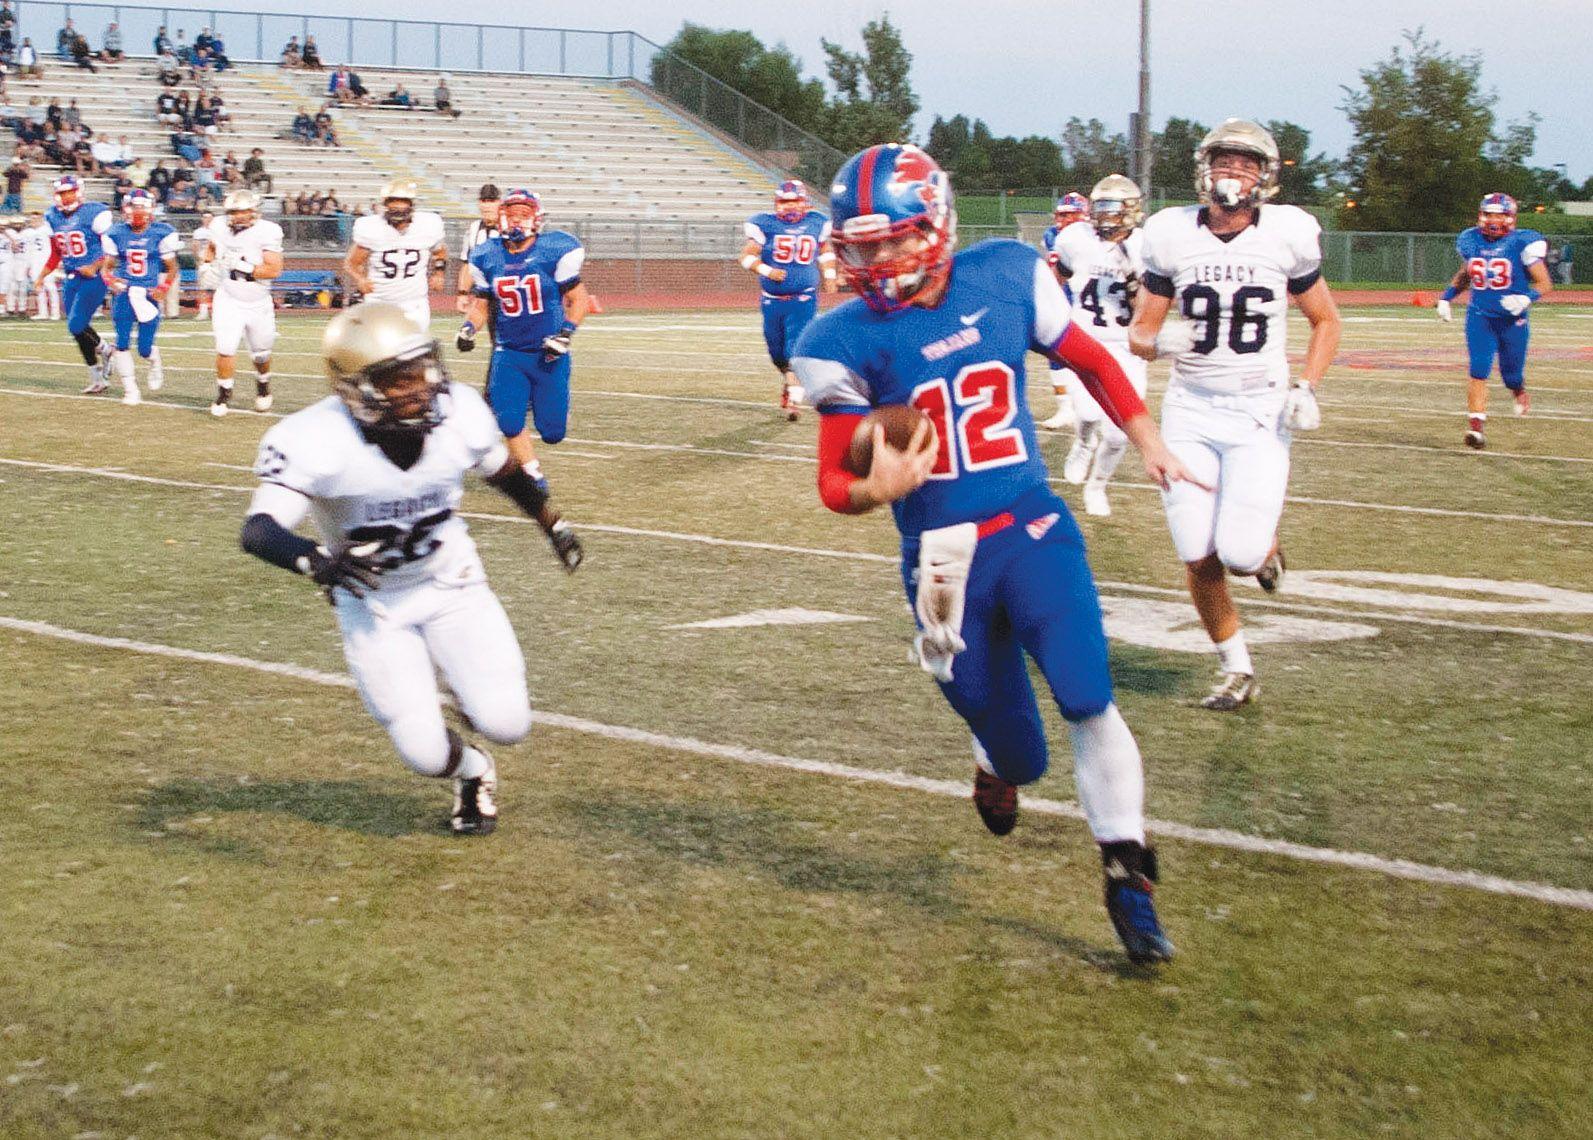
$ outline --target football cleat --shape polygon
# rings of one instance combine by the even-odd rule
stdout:
[[[126,406],[138,406],[141,402],[141,395],[136,385],[125,388],[121,403]]]
[[[987,829],[996,836],[1005,836],[1014,830],[1017,821],[1018,807],[1018,796],[1017,785],[976,767],[973,789],[973,801],[980,817]]]
[[[1236,672],[1227,672],[1219,675],[1219,679],[1210,692],[1200,703],[1202,708],[1214,711],[1235,711],[1259,695],[1259,686],[1253,674]]]
[[[781,389],[780,408],[789,422],[796,422],[800,415],[799,396],[795,396],[793,392],[800,392],[800,388],[790,385],[783,385]]]
[[[217,393],[210,409],[212,416],[223,417],[228,413],[232,389],[228,387],[222,387],[218,385]]]
[[[1519,389],[1514,394],[1514,412],[1516,416],[1525,416],[1530,412],[1531,400],[1529,393],[1524,389]]]
[[[584,560],[584,549],[568,521],[558,517],[545,531],[556,555],[569,573],[574,573]]]
[[[455,796],[450,822],[451,830],[456,834],[483,835],[490,834],[495,828],[498,814],[495,799],[497,789],[496,770],[492,757],[483,750],[478,749],[487,758],[490,768],[482,777],[454,780]]]
[[[1083,494],[1083,501],[1086,513],[1091,516],[1100,517],[1110,517],[1111,509],[1104,483],[1089,482],[1085,484]]]
[[[1104,433],[1098,423],[1087,423],[1080,426],[1078,434],[1070,448],[1063,465],[1063,476],[1066,482],[1073,485],[1082,485],[1085,481],[1097,451],[1104,437]]]
[[[164,384],[163,371],[162,367],[155,367],[150,370],[146,381],[150,391],[155,392],[160,391]]]
[[[1255,575],[1258,584],[1266,593],[1276,593],[1280,587],[1286,571],[1286,563],[1284,554],[1280,547],[1275,549]]]
[[[254,406],[256,412],[264,413],[270,410],[273,403],[273,396],[271,392],[269,383],[257,384],[257,394]]]
[[[1464,437],[1465,445],[1476,450],[1483,450],[1486,445],[1482,418],[1474,416],[1468,420],[1468,428]]]
[[[1175,949],[1160,925],[1153,903],[1154,885],[1159,879],[1155,850],[1137,843],[1125,841],[1101,844],[1105,876],[1105,904],[1113,925],[1129,959],[1136,964],[1149,964],[1169,961],[1174,957]]]
[[[81,390],[80,394],[89,395],[103,394],[108,389],[108,384],[96,368],[89,383]]]
[[[1047,419],[1041,422],[1036,426],[1046,430],[1062,430],[1076,426],[1077,422],[1077,415],[1070,399],[1065,396],[1060,396],[1058,402],[1057,411]]]

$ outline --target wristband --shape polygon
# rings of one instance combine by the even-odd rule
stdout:
[[[1445,301],[1452,301],[1458,294],[1458,290],[1454,285],[1450,285],[1441,295],[1441,299]]]
[[[1533,303],[1539,300],[1542,294],[1536,289],[1529,286],[1526,292],[1526,294]]]
[[[767,264],[759,263],[756,267],[755,271],[760,277],[769,278],[773,276],[775,270]]]
[[[472,338],[476,335],[477,330],[473,322],[466,320],[462,325],[459,335],[466,337],[467,339]]]
[[[744,255],[740,260],[740,265],[745,269],[751,271],[758,262],[757,256],[749,253]]]
[[[578,325],[573,322],[566,320],[559,330],[558,335],[566,337],[573,337],[578,330]]]

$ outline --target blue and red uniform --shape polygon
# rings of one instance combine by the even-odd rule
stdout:
[[[112,302],[112,314],[116,335],[116,349],[126,351],[130,348],[136,327],[139,355],[148,359],[151,355],[161,318],[159,303],[145,299],[144,294],[157,288],[163,276],[165,259],[177,257],[180,242],[175,230],[166,222],[153,221],[138,231],[124,220],[113,225],[103,239],[103,252],[114,259],[111,276],[127,284],[128,289],[115,295]],[[135,306],[132,289],[143,290]],[[138,309],[146,307],[144,320],[139,320]]]
[[[810,210],[794,220],[784,220],[775,212],[760,213],[750,218],[743,228],[747,239],[760,244],[759,262],[786,275],[778,282],[760,275],[763,334],[772,363],[782,372],[789,370],[793,347],[817,312],[817,296],[821,281],[820,256],[831,236],[830,220],[818,211]]]
[[[114,215],[105,203],[84,201],[68,212],[52,205],[46,212],[46,221],[52,231],[52,255],[45,272],[58,263],[64,272],[63,306],[69,334],[75,337],[86,331],[105,299],[107,288],[97,272],[84,276],[83,269],[97,267],[103,255],[102,240],[114,221]]]
[[[1487,236],[1476,225],[1460,233],[1455,246],[1467,269],[1470,298],[1466,314],[1465,330],[1470,360],[1470,377],[1481,381],[1489,378],[1497,355],[1501,377],[1506,387],[1519,392],[1524,386],[1524,368],[1530,332],[1527,314],[1513,315],[1500,302],[1509,295],[1523,295],[1534,301],[1540,296],[1529,280],[1528,267],[1544,260],[1547,255],[1547,240],[1534,230],[1513,230],[1497,238]]]

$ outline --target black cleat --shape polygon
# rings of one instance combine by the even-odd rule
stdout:
[[[1280,547],[1272,553],[1255,576],[1260,587],[1267,593],[1276,593],[1280,587],[1286,571],[1286,563],[1284,554]]]
[[[1175,949],[1160,925],[1153,903],[1154,885],[1159,879],[1155,850],[1131,841],[1101,844],[1105,876],[1105,904],[1117,934],[1130,960],[1137,964],[1150,964],[1170,961],[1174,957]]]
[[[495,762],[486,774],[477,778],[454,780],[455,798],[450,822],[451,830],[456,834],[481,835],[490,834],[495,828],[498,816],[495,798],[497,787]]]
[[[574,573],[584,561],[584,551],[582,545],[568,522],[560,517],[547,528],[546,533],[556,555],[569,573]]]
[[[981,819],[989,831],[996,836],[1005,836],[1015,829],[1018,811],[1018,786],[976,767],[973,792],[973,801]]]

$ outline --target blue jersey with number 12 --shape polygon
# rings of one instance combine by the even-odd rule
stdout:
[[[1513,294],[1528,294],[1532,288],[1526,268],[1545,259],[1547,253],[1546,239],[1534,230],[1515,230],[1498,239],[1489,239],[1475,226],[1462,232],[1457,239],[1456,248],[1468,271],[1471,296],[1468,312],[1487,317],[1508,317],[1512,315],[1500,305],[1501,298]]]
[[[514,254],[501,237],[486,240],[472,251],[469,258],[475,294],[488,298],[496,313],[494,332],[497,348],[523,352],[539,352],[545,338],[559,331],[566,319],[562,301],[563,294],[579,284],[585,251],[576,237],[561,231],[545,231],[526,249]]]

